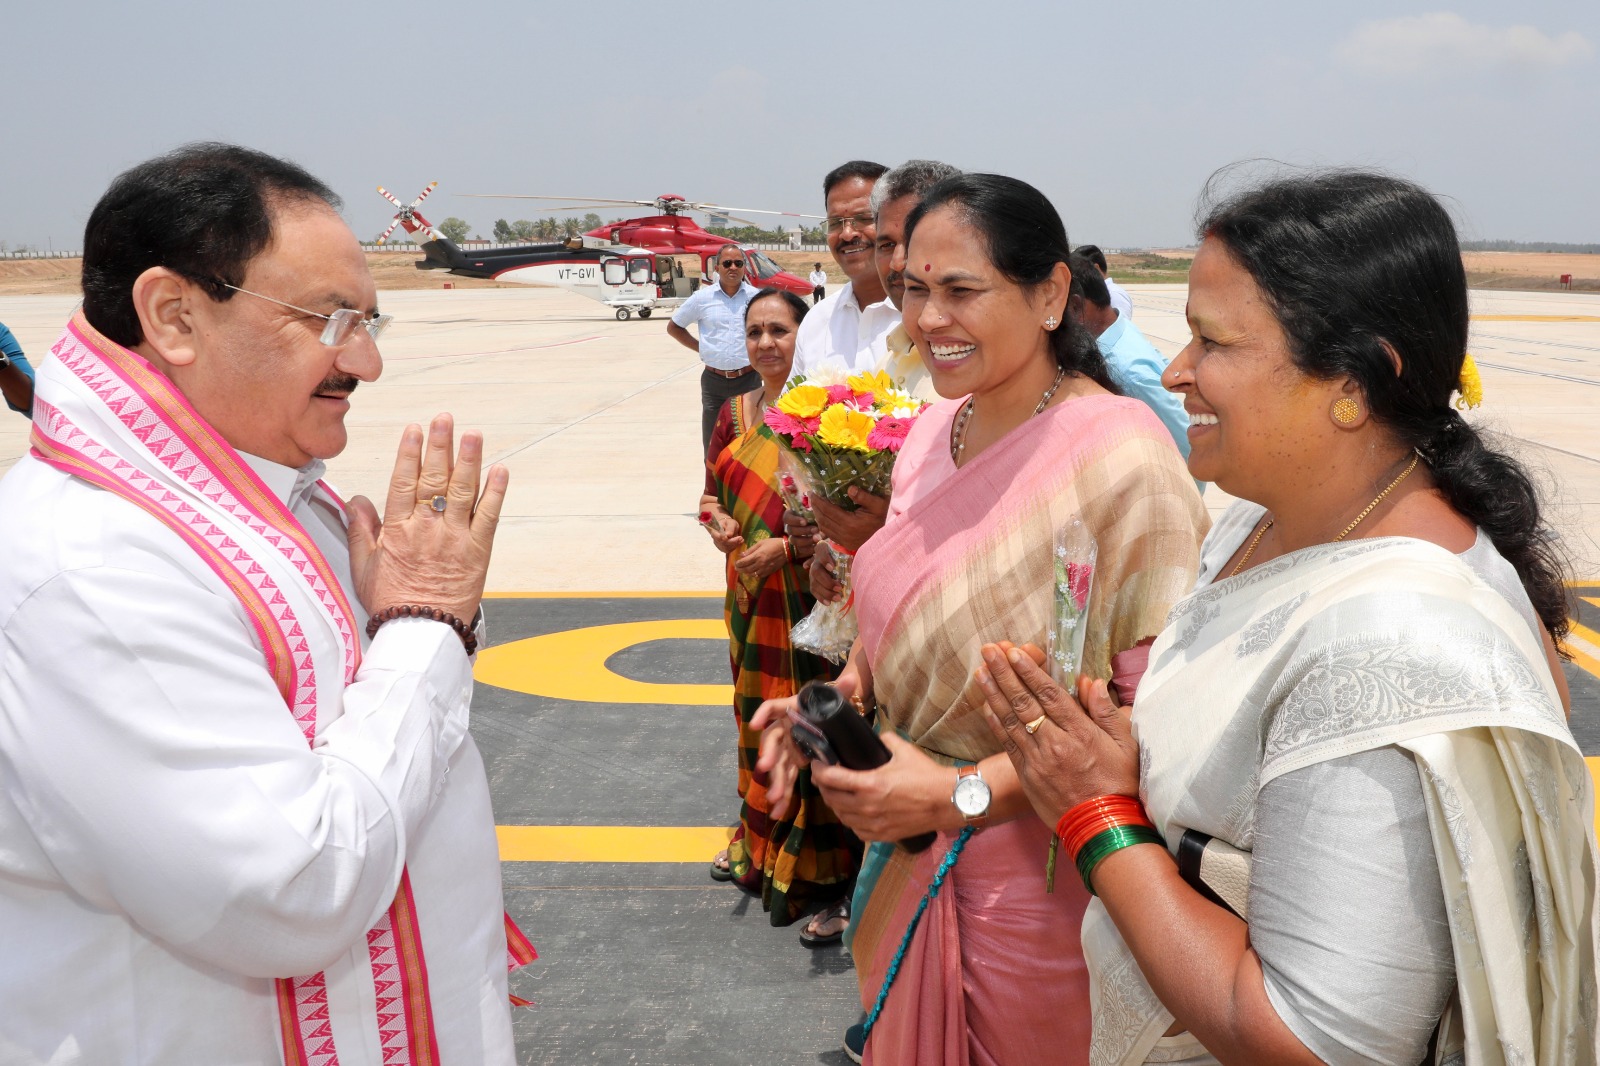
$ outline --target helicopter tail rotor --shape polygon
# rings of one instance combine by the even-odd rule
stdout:
[[[376,243],[382,245],[397,226],[403,227],[410,236],[424,232],[429,240],[444,240],[444,235],[416,210],[438,185],[439,181],[434,181],[427,186],[415,199],[408,204],[403,203],[381,185],[377,187],[378,193],[399,209],[390,224],[377,239]]]

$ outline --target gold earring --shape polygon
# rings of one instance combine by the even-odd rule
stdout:
[[[1360,406],[1354,399],[1347,397],[1342,397],[1333,404],[1332,415],[1335,421],[1341,425],[1346,426],[1353,425],[1359,418],[1361,414]]]

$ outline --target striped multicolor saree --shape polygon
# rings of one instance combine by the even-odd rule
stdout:
[[[1052,603],[1052,532],[1074,515],[1081,516],[1099,546],[1085,652],[1086,673],[1110,678],[1115,657],[1159,632],[1168,610],[1192,585],[1208,520],[1187,470],[1159,420],[1139,402],[1111,396],[1070,400],[1029,421],[957,471],[947,448],[956,402],[937,403],[919,419],[897,462],[891,520],[858,554],[855,574],[861,633],[884,728],[894,728],[937,760],[953,765],[974,762],[1001,750],[980,715],[981,694],[971,679],[984,642],[1006,639],[1043,645]],[[1078,932],[1088,896],[1069,871],[1045,894],[1044,866],[1051,830],[1032,814],[977,830],[921,922],[868,1045],[868,1060],[906,1065],[1087,1061],[1089,1034],[1088,983]],[[945,834],[919,857],[887,845],[872,845],[858,885],[851,945],[860,978],[863,1007],[871,1007],[905,928],[953,837]]]
[[[739,574],[733,567],[746,549],[783,533],[783,503],[776,489],[781,447],[764,424],[751,428],[743,417],[741,396],[724,406],[719,419],[733,419],[733,440],[714,463],[713,472],[721,505],[739,524],[746,546],[730,554],[727,563],[728,594],[725,603],[738,742],[738,791],[742,801],[739,826],[729,849],[730,868],[739,884],[760,895],[774,925],[788,925],[816,903],[833,899],[846,892],[859,863],[861,843],[832,813],[803,771],[796,787],[800,802],[790,820],[773,820],[766,798],[765,783],[753,775],[761,734],[748,728],[749,721],[764,700],[792,695],[809,679],[832,677],[837,670],[827,661],[792,648],[789,633],[811,605],[805,571],[789,563],[762,581]]]

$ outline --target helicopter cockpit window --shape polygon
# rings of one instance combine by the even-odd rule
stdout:
[[[637,258],[629,261],[629,280],[636,285],[646,285],[652,282],[651,265],[649,259]]]
[[[751,263],[751,272],[755,277],[768,278],[780,273],[782,269],[772,259],[758,251],[750,250],[746,253]]]
[[[625,283],[627,279],[627,265],[625,260],[618,258],[608,258],[602,262],[602,275],[605,285],[619,286]]]

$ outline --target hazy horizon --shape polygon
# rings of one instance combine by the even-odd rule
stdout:
[[[1418,180],[1451,204],[1464,240],[1600,243],[1600,138],[1582,132],[1579,101],[1600,99],[1600,5],[1559,2],[1516,12],[1487,3],[1384,4],[1363,0],[1334,9],[1238,2],[1221,11],[1163,4],[1089,10],[1035,2],[998,6],[978,18],[953,0],[932,0],[875,22],[832,0],[787,8],[706,0],[671,28],[655,9],[636,4],[580,5],[494,0],[453,9],[409,0],[322,8],[299,0],[249,9],[159,0],[138,5],[66,2],[8,11],[10,87],[0,237],[8,245],[77,249],[88,212],[117,172],[194,139],[234,141],[297,160],[337,190],[356,234],[371,241],[394,214],[374,190],[380,183],[407,203],[431,180],[442,182],[422,210],[434,223],[455,215],[487,237],[495,221],[557,214],[544,202],[474,200],[457,194],[511,192],[645,199],[666,193],[749,208],[821,213],[821,175],[847,158],[894,164],[914,155],[1017,176],[1040,187],[1060,208],[1073,240],[1121,248],[1176,248],[1191,244],[1193,210],[1210,174],[1236,161],[1266,158],[1298,165],[1371,165]],[[597,209],[605,219],[651,212]]]

